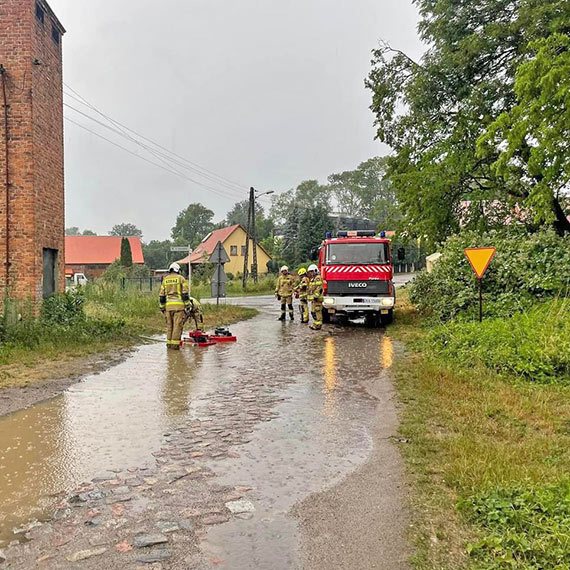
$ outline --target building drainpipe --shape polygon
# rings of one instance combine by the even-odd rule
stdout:
[[[5,208],[6,224],[5,228],[6,236],[5,278],[5,297],[8,293],[10,284],[10,237],[9,226],[10,204],[10,192],[9,169],[9,150],[8,143],[9,139],[8,132],[8,106],[6,84],[6,70],[2,64],[0,64],[0,74],[1,78],[3,99],[4,137],[5,161],[5,189],[6,201]]]

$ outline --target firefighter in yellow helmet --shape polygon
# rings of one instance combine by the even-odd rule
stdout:
[[[297,283],[295,291],[299,299],[299,306],[301,317],[301,323],[309,323],[309,307],[307,298],[308,294],[309,278],[307,274],[307,271],[304,267],[298,270],[299,281]]]
[[[167,349],[179,350],[183,327],[187,317],[187,312],[191,307],[189,293],[189,286],[187,281],[180,273],[181,269],[179,263],[172,263],[169,268],[169,273],[163,278],[159,294],[159,301],[161,313],[165,314],[167,327]]]
[[[287,266],[283,266],[280,271],[280,275],[277,281],[275,293],[276,298],[281,302],[281,314],[278,320],[285,321],[286,317],[286,305],[288,305],[290,319],[294,320],[293,296],[295,285],[295,281],[293,275],[290,274]]]
[[[314,263],[308,267],[308,273],[309,281],[307,298],[311,303],[311,311],[313,319],[313,324],[309,327],[313,330],[320,330],[322,327],[322,321],[324,293],[324,288],[322,279],[318,272],[318,268]]]

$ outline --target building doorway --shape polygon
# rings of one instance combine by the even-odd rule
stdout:
[[[43,297],[44,299],[56,293],[57,289],[57,272],[58,250],[54,249],[44,248],[43,251]]]

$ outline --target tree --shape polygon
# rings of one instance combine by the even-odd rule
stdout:
[[[265,217],[264,208],[256,200],[255,207],[256,213],[255,217],[256,233],[256,240],[263,240],[268,237],[271,236],[274,228],[274,223],[272,219]],[[249,200],[244,200],[235,204],[226,216],[226,221],[227,225],[240,224],[247,229],[249,205]]]
[[[172,229],[172,238],[178,243],[194,247],[199,244],[206,235],[213,230],[214,226],[213,222],[214,212],[199,203],[193,203],[179,213],[175,225]]]
[[[567,218],[562,200],[564,193],[568,191],[570,180],[570,149],[569,145],[570,117],[568,106],[570,99],[570,35],[554,34],[548,38],[534,42],[531,46],[536,52],[534,57],[520,66],[516,75],[515,87],[518,103],[511,110],[500,115],[480,139],[478,148],[480,156],[495,155],[498,151],[498,157],[492,166],[495,172],[514,187],[518,186],[519,196],[534,210],[536,222],[553,222],[558,233],[570,232],[570,222]]]
[[[120,263],[124,267],[128,268],[133,265],[132,252],[131,246],[129,240],[124,236],[121,241]]]
[[[387,163],[387,158],[375,157],[361,163],[356,170],[329,175],[328,179],[330,190],[335,199],[339,211],[343,216],[362,218],[374,220],[383,225],[396,218],[398,208],[395,190],[391,182],[385,178]]]
[[[389,161],[388,176],[397,190],[398,199],[403,212],[402,227],[411,236],[427,236],[432,243],[443,240],[449,234],[458,231],[460,225],[486,230],[490,224],[483,205],[496,201],[506,204],[521,200],[520,186],[517,180],[501,175],[495,167],[500,150],[476,154],[477,142],[503,113],[508,113],[517,103],[514,85],[517,68],[529,58],[529,43],[568,27],[568,0],[437,0],[415,0],[421,15],[419,28],[422,40],[429,46],[421,61],[415,61],[402,52],[385,44],[374,52],[373,67],[366,83],[372,91],[372,109],[376,116],[377,138],[394,148],[394,155]],[[560,222],[562,215],[554,198],[550,206],[551,215]],[[466,200],[473,206],[466,211],[461,205]],[[536,207],[530,201],[525,206]]]
[[[142,232],[136,225],[129,223],[123,223],[115,225],[108,234],[112,236],[127,237],[142,237]]]
[[[65,229],[65,235],[68,236],[76,236],[81,235],[79,227],[70,227]]]
[[[84,236],[95,236],[97,235],[96,232],[95,232],[91,230],[87,229],[82,232],[83,237]]]
[[[174,243],[169,240],[162,241],[152,240],[147,244],[143,244],[143,251],[145,262],[151,269],[164,269],[168,267],[172,259],[172,254],[170,249]]]

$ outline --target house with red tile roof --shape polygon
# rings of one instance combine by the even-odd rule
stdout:
[[[121,245],[122,238],[115,236],[65,236],[65,267],[66,275],[72,275],[76,273],[83,273],[89,278],[100,277],[115,260],[120,259]],[[144,259],[140,237],[128,237],[132,252],[133,264],[144,264]]]
[[[247,236],[246,230],[239,224],[238,224],[216,230],[208,234],[197,247],[193,250],[192,254],[178,261],[181,264],[190,264],[194,267],[203,263],[207,263],[218,242],[221,241],[230,259],[230,261],[223,266],[226,273],[231,273],[235,275],[243,273],[245,249]],[[258,274],[260,275],[268,273],[267,265],[272,259],[270,255],[257,243],[257,254]],[[249,242],[248,269],[250,272],[253,261],[253,241],[250,237]]]

